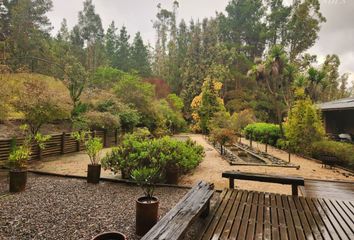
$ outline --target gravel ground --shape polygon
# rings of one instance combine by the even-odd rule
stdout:
[[[140,239],[135,234],[135,200],[142,195],[141,189],[135,186],[124,184],[102,182],[98,185],[87,184],[85,180],[54,177],[40,176],[30,174],[28,180],[26,191],[18,194],[8,194],[8,180],[0,180],[0,239],[12,240],[43,239],[67,240],[90,239],[95,235],[107,231],[119,231],[125,234],[129,240]],[[155,194],[160,200],[159,214],[162,216],[171,209],[189,189],[171,188],[165,187],[163,188],[157,188]]]
[[[232,166],[225,160],[219,154],[206,140],[202,135],[196,134],[189,134],[190,138],[204,147],[206,154],[204,159],[195,170],[188,174],[181,177],[180,184],[182,185],[191,186],[197,182],[202,180],[214,183],[216,189],[223,189],[228,187],[228,179],[222,178],[222,172],[231,170],[247,172],[289,176],[299,176],[310,179],[335,180],[354,181],[354,176],[348,172],[340,169],[334,169],[322,168],[321,163],[306,159],[295,155],[291,155],[291,162],[295,165],[299,165],[301,169],[263,166]],[[291,187],[288,185],[284,185],[251,181],[239,180],[235,182],[236,187],[247,190],[252,190],[264,192],[271,192],[283,194],[291,194]],[[288,157],[287,153],[270,146],[268,146],[268,153],[287,162]],[[260,150],[264,151],[265,145],[253,141],[253,146],[256,150]],[[250,142],[242,138],[242,143],[247,144]]]

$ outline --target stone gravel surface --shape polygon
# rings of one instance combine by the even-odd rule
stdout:
[[[28,180],[26,191],[18,194],[9,194],[7,178],[0,180],[0,239],[13,240],[41,239],[52,240],[67,240],[90,239],[95,235],[107,231],[119,231],[125,234],[129,240],[140,239],[135,233],[135,200],[143,194],[139,187],[132,185],[116,183],[102,182],[98,185],[87,184],[85,180],[55,177],[39,176],[30,173]],[[184,189],[167,187],[156,188],[156,195],[160,201],[159,213],[161,217],[172,208],[181,199],[188,189]]]

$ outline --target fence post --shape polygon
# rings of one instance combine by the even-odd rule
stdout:
[[[269,136],[267,133],[266,139],[265,152],[267,153],[268,148]]]
[[[77,145],[77,152],[80,152],[81,151],[80,140],[78,140],[76,141]],[[81,134],[79,131],[80,135],[81,135]]]
[[[65,137],[66,133],[64,132],[63,131],[61,138],[61,154],[64,154],[65,150]]]
[[[107,147],[107,129],[104,129],[103,132],[103,143],[104,147]]]
[[[250,146],[252,149],[252,133],[250,136]]]

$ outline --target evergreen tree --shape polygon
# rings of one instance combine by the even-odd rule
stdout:
[[[105,48],[106,56],[108,59],[110,66],[113,66],[117,64],[116,54],[117,50],[117,45],[118,37],[116,33],[118,29],[115,27],[115,23],[116,22],[112,21],[107,30],[105,37]]]
[[[47,16],[46,13],[52,9],[52,1],[50,0],[35,1],[27,0],[14,0],[12,1],[5,1],[4,4],[8,11],[8,26],[6,23],[7,41],[9,43],[9,47],[14,67],[18,67],[24,65],[35,67],[32,57],[42,57],[48,54],[48,46],[47,44],[50,38],[49,33],[51,29],[51,25]]]
[[[151,75],[150,59],[148,47],[145,45],[141,36],[140,32],[137,32],[134,38],[133,44],[131,48],[131,67],[138,72],[141,76],[146,77]]]
[[[116,61],[116,65],[113,66],[123,71],[127,72],[131,69],[130,56],[130,49],[131,49],[129,41],[130,37],[125,26],[123,26],[120,31],[117,44]]]
[[[64,18],[61,24],[61,26],[57,35],[57,39],[60,41],[68,42],[70,38],[70,34],[67,26],[67,20]]]

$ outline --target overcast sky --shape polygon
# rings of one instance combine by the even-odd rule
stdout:
[[[327,22],[323,24],[318,41],[315,46],[309,50],[310,53],[318,55],[318,60],[321,62],[327,54],[337,53],[341,60],[341,65],[340,69],[341,73],[351,73],[350,80],[354,82],[354,0],[320,0],[322,12],[327,19]],[[102,20],[105,30],[110,22],[114,20],[119,28],[124,24],[132,37],[136,31],[140,31],[144,39],[149,41],[153,46],[155,41],[155,34],[152,23],[157,12],[157,4],[161,3],[164,8],[171,8],[173,0],[93,0],[97,12],[100,16]],[[195,19],[215,16],[215,12],[223,12],[229,0],[179,0],[180,7],[178,11],[178,15],[179,19],[183,18],[188,22],[191,18]],[[77,23],[78,12],[83,9],[83,0],[73,0],[69,1],[57,0],[53,0],[54,8],[48,15],[54,27],[54,33],[58,31],[62,19],[66,18],[70,28]]]

